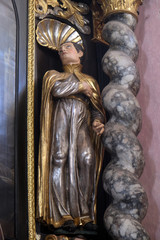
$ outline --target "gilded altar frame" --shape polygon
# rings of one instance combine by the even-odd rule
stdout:
[[[34,73],[35,51],[35,1],[33,0],[28,0],[28,61],[27,82],[27,168],[28,190],[28,239],[31,240],[35,240],[36,238],[35,216],[35,199],[34,178]]]

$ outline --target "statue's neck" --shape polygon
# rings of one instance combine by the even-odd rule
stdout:
[[[82,68],[82,65],[80,64],[70,64],[66,65],[63,65],[63,67],[64,71],[70,73],[74,73],[75,71],[80,72],[81,72]]]

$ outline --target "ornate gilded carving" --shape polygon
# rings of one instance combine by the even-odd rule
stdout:
[[[56,0],[36,0],[35,3],[35,8],[36,16],[42,19],[48,15],[49,14],[65,19],[69,21],[73,24],[77,26],[77,27],[82,33],[86,34],[90,34],[90,27],[87,25],[89,22],[83,15],[87,14],[89,12],[89,8],[86,4],[82,3],[76,3],[72,1],[68,0],[64,0],[60,2]]]
[[[129,13],[136,17],[136,20],[138,16],[137,12],[139,5],[141,5],[143,1],[144,0],[93,0],[92,3],[93,24],[93,40],[95,41],[99,41],[104,43],[107,44],[103,39],[101,34],[104,24],[105,21],[108,16],[115,13]]]
[[[102,19],[103,13],[102,9],[99,3],[98,5],[96,0],[93,0],[92,3],[92,7],[93,23],[93,36],[92,40],[95,42],[100,42],[106,44],[107,44],[106,41],[103,40],[102,35],[102,30],[104,26],[103,17]]]
[[[34,2],[33,0],[29,0],[28,3],[28,65],[27,86],[27,171],[28,193],[28,239],[31,240],[35,240],[36,238],[35,216],[35,199],[34,178],[34,63],[35,49],[34,51],[35,43],[35,19]]]
[[[123,12],[133,14],[136,18],[138,17],[137,12],[139,5],[141,5],[143,1],[144,0],[98,0],[97,2],[100,4],[103,12],[103,19],[104,19],[109,15],[114,13]]]

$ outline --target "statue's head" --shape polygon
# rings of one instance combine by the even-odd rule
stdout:
[[[63,43],[60,47],[58,51],[59,55],[63,65],[74,64],[79,64],[81,63],[81,59],[83,56],[84,52],[83,51],[83,47],[82,49],[81,45],[71,42],[65,42],[67,43]]]
[[[84,48],[82,39],[79,33],[72,27],[68,25],[57,20],[51,19],[43,19],[38,23],[36,32],[37,38],[38,43],[43,46],[58,51],[63,65],[70,64],[77,64],[81,63],[81,58],[83,57],[84,53]]]

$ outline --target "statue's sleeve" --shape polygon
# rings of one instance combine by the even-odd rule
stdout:
[[[66,79],[59,80],[55,82],[54,86],[52,88],[52,93],[54,97],[59,97],[57,98],[65,97],[75,94],[79,93],[81,90],[81,83],[75,79],[73,75],[70,76]]]

